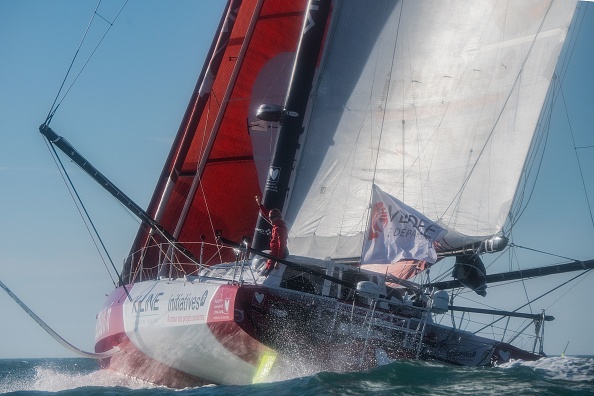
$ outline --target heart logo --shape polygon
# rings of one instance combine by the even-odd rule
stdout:
[[[265,297],[263,293],[255,292],[254,295],[256,301],[260,304],[264,301],[264,297]]]
[[[271,167],[269,171],[269,179],[272,181],[277,181],[280,173],[280,168],[273,168]]]

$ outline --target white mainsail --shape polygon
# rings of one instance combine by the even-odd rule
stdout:
[[[460,246],[498,233],[506,220],[566,34],[576,5],[576,1],[405,1],[367,2],[364,8],[356,1],[341,1],[334,9],[317,82],[311,96],[310,111],[302,150],[286,212],[286,219],[291,224],[289,245],[291,253],[319,258],[359,257],[368,220],[372,183],[380,185],[383,190],[450,230],[444,240],[447,245]]]

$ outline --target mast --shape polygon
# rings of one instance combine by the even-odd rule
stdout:
[[[299,147],[299,139],[304,130],[303,123],[316,69],[331,6],[331,0],[310,0],[307,9],[307,13],[304,17],[302,32],[293,69],[292,76],[280,122],[280,129],[266,183],[263,200],[263,205],[268,209],[278,208],[282,210],[288,191],[297,151]],[[271,227],[263,217],[259,215],[256,227],[252,247],[258,250],[269,249],[269,234]]]

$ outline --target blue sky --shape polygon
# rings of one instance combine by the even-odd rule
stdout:
[[[2,110],[0,120],[0,180],[3,185],[0,196],[0,250],[0,279],[56,331],[79,348],[93,351],[95,316],[113,285],[37,128],[45,119],[98,2],[74,0],[42,1],[0,1],[0,101]],[[187,105],[226,2],[178,1],[172,2],[144,0],[129,2],[55,115],[51,126],[142,207],[146,207]],[[139,224],[125,210],[67,159],[63,159],[118,269],[127,254]],[[70,356],[69,352],[51,338],[1,291],[0,304],[4,316],[0,323],[0,358],[22,357]],[[78,58],[84,62],[109,25],[97,17]],[[125,2],[110,0],[102,3],[99,14],[111,21]]]
[[[0,279],[62,336],[81,349],[93,351],[95,316],[113,285],[37,128],[44,120],[98,2],[82,0],[33,0],[11,1],[0,1],[0,138],[0,225]],[[59,108],[51,126],[138,204],[146,207],[190,97],[221,14],[225,1],[130,1]],[[568,141],[571,124],[576,146],[594,146],[594,78],[591,72],[594,60],[594,3],[590,3],[581,34],[591,40],[582,40],[572,56],[570,70],[564,81],[565,104],[555,112],[549,145],[532,202],[514,234],[516,243],[576,259],[594,259],[594,230],[586,204],[582,182],[575,174],[577,167],[574,143]],[[544,308],[558,319],[546,327],[546,352],[559,355],[569,340],[568,354],[594,354],[594,341],[590,335],[594,322],[594,276],[590,275],[557,303],[554,299],[533,306],[536,311]],[[63,159],[119,270],[139,225],[125,210],[67,159]],[[41,329],[6,295],[0,292],[0,358],[73,356]],[[577,149],[592,205],[594,194],[594,149]],[[84,61],[108,26],[97,17],[79,57]],[[111,21],[125,1],[110,0],[103,3],[98,14]],[[501,308],[517,308],[517,299],[493,287],[492,296],[500,295]],[[556,262],[544,256],[524,264],[524,268]],[[546,280],[529,292],[534,296],[557,282]],[[506,271],[507,264],[492,271]],[[80,70],[80,60],[74,74]]]

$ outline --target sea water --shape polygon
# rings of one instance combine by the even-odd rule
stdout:
[[[124,395],[290,395],[449,395],[594,395],[594,357],[548,357],[535,362],[518,361],[492,368],[456,367],[433,362],[403,360],[391,363],[366,372],[348,373],[336,373],[322,372],[311,375],[294,377],[294,371],[285,380],[242,386],[209,385],[200,387],[177,390],[157,386],[112,372],[99,370],[95,361],[87,359],[0,359],[0,394],[15,395],[107,395],[111,396]]]

